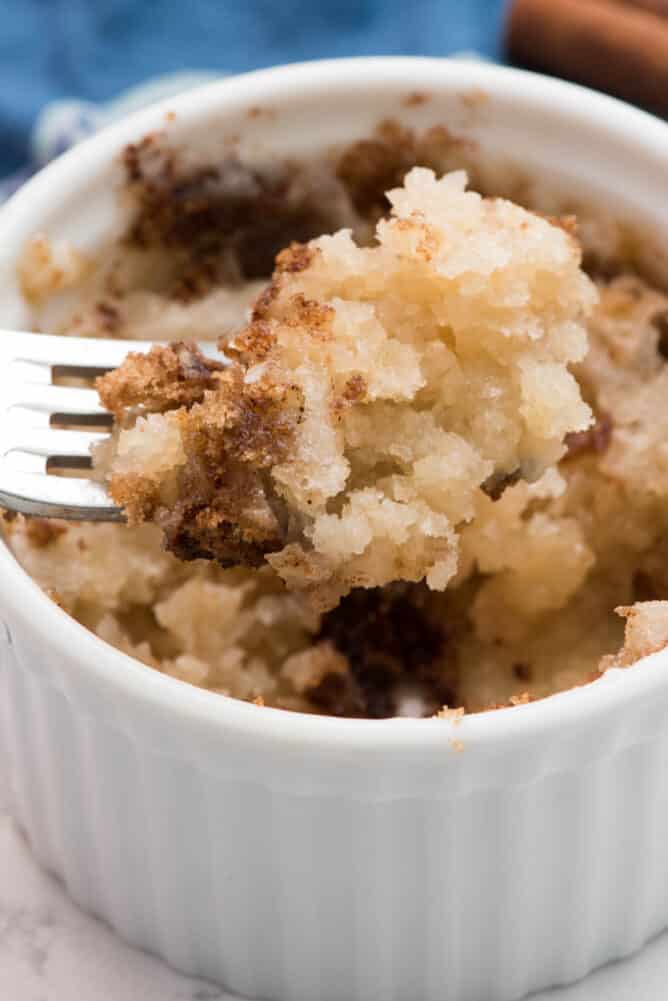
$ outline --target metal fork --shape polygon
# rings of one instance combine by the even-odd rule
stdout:
[[[129,352],[149,352],[153,342],[83,338],[0,331],[0,507],[24,514],[65,519],[100,521],[124,521],[124,514],[111,500],[103,485],[85,477],[57,474],[92,468],[91,447],[108,437],[113,416],[102,407],[96,390],[92,387],[75,387],[56,384],[63,376],[90,380],[120,365]],[[200,344],[200,348],[207,356],[220,358],[213,344]]]

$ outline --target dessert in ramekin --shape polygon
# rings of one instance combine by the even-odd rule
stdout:
[[[257,291],[238,282],[263,278],[286,238],[304,240],[348,222],[359,234],[383,212],[382,196],[417,162],[440,172],[465,166],[474,186],[549,213],[573,213],[604,303],[580,377],[598,423],[569,441],[570,457],[545,482],[509,484],[489,506],[490,528],[475,580],[448,598],[448,637],[436,629],[445,608],[419,585],[387,593],[355,592],[315,622],[267,575],[257,584],[248,572],[183,565],[162,552],[150,526],[123,537],[116,527],[10,526],[10,542],[24,564],[80,621],[65,614],[2,552],[3,675],[8,758],[12,766],[17,814],[42,862],[64,878],[73,896],[131,940],[246,994],[279,998],[510,998],[578,975],[634,948],[667,922],[661,844],[668,826],[664,733],[668,699],[660,652],[620,670],[666,644],[663,610],[644,599],[661,596],[661,322],[666,302],[660,286],[666,243],[666,126],[613,101],[531,75],[466,63],[380,59],[289,67],[215,85],[143,114],[97,137],[49,168],[2,210],[4,324],[100,335],[173,338],[218,336]],[[398,710],[385,682],[365,684],[352,712],[331,684],[317,688],[323,642],[334,646],[348,673],[360,655],[394,673],[432,640],[438,670],[417,672],[419,713],[462,704],[474,712],[426,719],[335,719],[313,713],[392,717]],[[265,164],[253,174],[236,167],[237,217],[228,218],[229,186],[221,193],[221,149],[237,164]],[[624,639],[614,606],[634,603],[625,650],[601,677],[597,667]],[[443,675],[441,656],[448,641],[464,668]],[[511,701],[503,712],[475,713]],[[624,865],[630,851],[643,865]]]

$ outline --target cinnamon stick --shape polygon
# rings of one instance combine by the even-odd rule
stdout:
[[[531,68],[545,71],[607,92],[642,106],[661,115],[668,116],[668,17],[662,17],[658,11],[663,0],[627,0],[623,3],[612,0],[515,0],[510,11],[506,40],[508,53],[512,61]],[[645,4],[653,4],[656,10],[645,9]]]
[[[668,18],[668,0],[617,0],[617,2],[631,6],[644,9],[661,16]]]

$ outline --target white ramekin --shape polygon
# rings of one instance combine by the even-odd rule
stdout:
[[[508,1001],[540,987],[572,981],[603,962],[632,952],[668,922],[668,653],[655,654],[628,671],[611,672],[597,683],[529,705],[465,718],[457,727],[445,720],[344,721],[260,708],[198,690],[151,670],[103,643],[57,608],[0,545],[0,663],[3,758],[10,768],[16,815],[41,863],[62,878],[76,902],[109,922],[127,940],[157,953],[182,970],[212,978],[245,995],[289,1001]],[[15,263],[25,239],[38,229],[92,248],[119,223],[115,158],[125,143],[165,124],[165,111],[176,112],[168,127],[175,140],[199,146],[225,137],[281,154],[302,152],[367,133],[384,116],[415,124],[443,123],[559,182],[576,195],[588,194],[652,227],[658,244],[668,245],[668,126],[629,107],[579,88],[520,72],[472,63],[413,59],[366,59],[284,67],[216,83],[133,117],[95,137],[42,172],[0,211],[0,325],[11,326],[30,322],[15,282]]]

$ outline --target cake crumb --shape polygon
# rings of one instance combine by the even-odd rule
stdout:
[[[616,613],[626,620],[625,627],[624,646],[615,654],[603,658],[600,667],[601,671],[617,667],[628,667],[643,658],[668,647],[668,601],[647,601],[628,606],[620,606],[615,609]]]
[[[454,726],[459,725],[466,712],[465,707],[451,708],[444,706],[435,714],[435,718],[444,719],[449,720]]]
[[[33,304],[40,304],[51,295],[75,285],[80,282],[89,266],[87,258],[69,242],[64,240],[56,241],[41,233],[35,235],[27,242],[18,262],[17,269],[20,288],[27,301]]]

